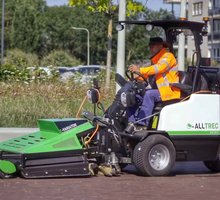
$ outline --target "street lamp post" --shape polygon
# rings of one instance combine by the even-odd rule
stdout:
[[[125,28],[124,30],[118,31],[117,52],[117,67],[116,72],[123,76],[124,78],[125,72]],[[119,9],[118,20],[121,21],[125,21],[126,17],[126,0],[120,0],[119,3]],[[120,87],[117,83],[116,86],[116,93],[120,88]]]
[[[89,67],[90,61],[90,33],[88,29],[86,28],[72,27],[71,26],[72,29],[77,30],[85,30],[87,33],[87,64]]]
[[[4,14],[5,10],[5,0],[2,0],[2,25],[1,29],[2,27],[1,34],[1,63],[3,66],[4,62],[4,29],[5,17],[4,19],[5,12]]]

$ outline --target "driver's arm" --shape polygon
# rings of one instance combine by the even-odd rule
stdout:
[[[169,52],[168,52],[163,56],[162,56],[156,64],[149,66],[144,66],[140,68],[140,73],[144,75],[144,76],[148,76],[158,74],[160,74],[170,70],[172,67],[170,66],[176,66],[176,60],[173,54]]]

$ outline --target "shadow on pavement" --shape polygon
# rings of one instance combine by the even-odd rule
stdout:
[[[176,163],[170,175],[171,176],[188,175],[193,174],[193,175],[197,174],[198,175],[202,175],[206,174],[206,175],[210,174],[210,176],[214,176],[218,175],[216,173],[212,173],[209,169],[207,169],[203,163],[198,161],[196,162],[176,162]],[[138,175],[138,173],[134,165],[128,165],[127,167],[123,169],[124,174],[125,173],[128,173]]]

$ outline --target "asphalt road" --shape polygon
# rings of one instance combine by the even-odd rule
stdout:
[[[10,179],[0,179],[0,200],[38,200],[42,199],[47,200],[104,200],[161,200],[218,200],[220,199],[220,173],[214,174],[209,171],[203,164],[202,162],[177,162],[170,176],[166,177],[142,177],[137,175],[136,170],[133,166],[128,166],[120,177],[107,177],[101,176],[86,178],[67,178],[45,179],[23,179],[18,177]],[[4,140],[12,137],[17,136],[31,132],[36,131],[35,129],[23,130],[21,128],[19,133],[17,128],[13,133],[12,129],[7,133],[3,134],[0,129],[0,139]]]
[[[118,200],[160,200],[164,199],[173,200],[183,200],[220,200],[220,191],[219,187],[220,183],[220,174],[212,174],[205,168],[201,162],[195,162],[187,163],[177,163],[170,177],[143,177],[136,175],[136,171],[133,166],[129,166],[124,173],[119,177],[106,177],[102,176],[87,178],[70,178],[48,179],[27,179],[17,178],[0,180],[0,199],[5,200],[15,200],[19,199],[24,200],[38,200],[42,199],[46,200],[48,199],[59,200],[63,199],[72,200]]]

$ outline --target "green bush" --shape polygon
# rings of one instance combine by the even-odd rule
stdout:
[[[10,81],[22,82],[27,83],[31,81],[31,77],[28,69],[25,67],[20,68],[20,67],[13,64],[6,63],[0,67],[0,81],[7,81],[12,82]]]
[[[15,50],[9,50],[6,52],[6,56],[4,64],[0,68],[0,81],[10,81],[22,82],[27,83],[31,81],[31,76],[30,72],[29,67],[36,66],[39,64],[38,58],[35,54],[27,53],[24,52],[18,49],[13,49]]]
[[[26,53],[21,50],[17,49],[13,49],[15,50],[10,50],[6,52],[5,64],[8,65],[13,65],[17,67],[15,68],[18,68],[22,69],[28,67],[38,66],[39,64],[39,60],[36,54]]]
[[[64,51],[59,51],[55,50],[57,51],[52,51],[51,53],[46,56],[42,58],[41,65],[42,66],[73,66],[79,65],[81,62],[81,61],[73,57],[68,53]]]
[[[43,68],[39,66],[39,61],[36,55],[30,53],[26,53],[18,49],[14,49],[14,50],[7,51],[6,57],[5,60],[5,64],[0,67],[0,81],[9,81],[9,82],[13,81],[20,82],[29,83],[33,81],[35,82],[48,81],[53,81],[58,79],[59,75],[56,69],[52,66],[47,67],[47,69],[43,69]]]
[[[47,67],[36,67],[28,68],[29,72],[29,74],[31,77],[30,82],[43,82],[47,81],[48,82],[52,82],[60,80],[60,75],[57,69],[55,68],[57,67],[49,66]]]

